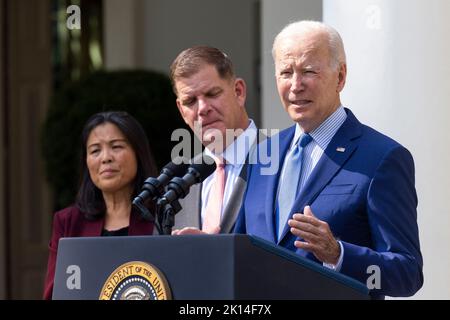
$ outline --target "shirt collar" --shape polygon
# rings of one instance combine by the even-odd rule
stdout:
[[[309,133],[315,142],[324,150],[325,150],[333,137],[341,126],[345,121],[347,117],[344,107],[341,104],[341,106],[314,130]],[[297,122],[293,142],[294,143],[297,141],[303,133],[303,130]]]
[[[256,140],[257,134],[257,128],[253,120],[249,118],[249,124],[242,134],[241,134],[229,145],[222,154],[216,155],[222,157],[227,165],[239,166],[245,163],[249,150],[251,149]],[[212,152],[206,147],[204,153],[209,156],[214,156]]]

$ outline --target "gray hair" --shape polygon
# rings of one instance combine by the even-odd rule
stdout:
[[[272,51],[272,55],[275,61],[276,52],[275,52],[277,43],[279,40],[288,36],[297,35],[308,32],[314,31],[321,32],[327,34],[328,38],[330,54],[330,62],[332,68],[338,69],[341,64],[346,62],[346,57],[343,42],[341,37],[337,31],[332,27],[321,22],[315,21],[304,20],[289,24],[283,28],[281,32],[275,37],[273,44]]]

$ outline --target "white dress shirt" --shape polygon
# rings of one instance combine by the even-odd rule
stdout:
[[[255,123],[250,119],[248,128],[234,140],[225,150],[222,154],[218,154],[217,156],[221,156],[225,161],[225,171],[226,177],[224,195],[223,200],[222,213],[231,196],[234,184],[240,174],[249,152],[256,142],[257,134],[257,129]],[[201,217],[203,221],[205,210],[212,185],[214,180],[215,174],[212,174],[204,180],[202,185],[201,200]],[[206,147],[204,153],[207,155],[212,156],[212,152]]]

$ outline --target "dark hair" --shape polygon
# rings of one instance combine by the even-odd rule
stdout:
[[[123,134],[130,144],[135,153],[137,162],[137,173],[134,181],[133,198],[139,193],[146,178],[157,174],[156,166],[150,148],[147,136],[138,121],[126,112],[111,111],[109,112],[103,112],[92,115],[87,121],[83,129],[81,139],[81,180],[79,189],[76,200],[76,206],[85,214],[86,218],[91,219],[102,218],[105,214],[106,208],[102,193],[95,185],[92,181],[88,170],[86,161],[87,153],[87,141],[90,134],[93,129],[102,124],[109,123],[116,125]]]
[[[195,46],[182,51],[176,58],[171,65],[170,70],[170,76],[174,92],[177,94],[176,90],[175,81],[179,78],[187,78],[198,72],[201,66],[206,65],[214,65],[219,75],[222,79],[230,79],[234,77],[233,65],[229,57],[219,49],[207,46]]]

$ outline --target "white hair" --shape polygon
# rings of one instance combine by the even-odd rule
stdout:
[[[305,33],[314,31],[319,32],[325,33],[328,37],[329,46],[330,54],[330,59],[331,67],[338,69],[341,64],[346,62],[346,57],[343,42],[341,37],[337,31],[332,27],[321,22],[315,21],[304,20],[289,24],[282,29],[280,33],[276,36],[274,40],[272,50],[272,54],[275,61],[277,43],[280,39],[291,36],[299,35]]]

